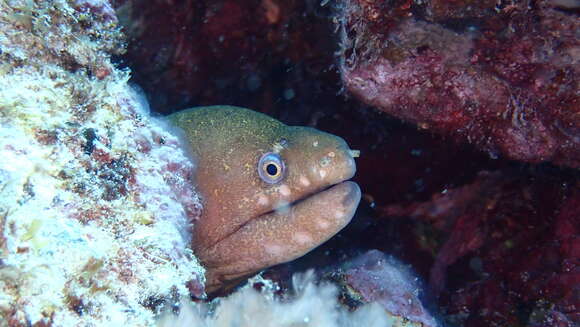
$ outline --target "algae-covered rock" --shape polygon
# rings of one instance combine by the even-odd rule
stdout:
[[[121,325],[143,326],[154,324],[156,314],[167,304],[172,305],[189,294],[186,283],[203,283],[203,270],[189,249],[191,224],[199,216],[201,205],[191,182],[194,166],[180,148],[179,140],[148,115],[145,105],[127,83],[129,73],[118,69],[111,63],[110,55],[123,53],[123,44],[115,16],[108,2],[95,0],[63,1],[6,0],[0,2],[0,326],[56,325],[60,326]]]

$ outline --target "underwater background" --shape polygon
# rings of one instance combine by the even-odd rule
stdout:
[[[580,34],[578,0],[492,0],[488,1],[402,0],[281,1],[277,0],[74,0],[35,1],[0,0],[0,326],[109,326],[123,324],[141,326],[487,326],[577,326],[580,322],[580,90]],[[308,126],[342,137],[352,149],[360,150],[354,181],[361,187],[362,199],[352,222],[332,239],[295,261],[271,267],[239,288],[206,297],[204,291],[204,269],[191,250],[190,224],[202,217],[202,202],[194,183],[195,170],[182,141],[162,118],[185,108],[218,104],[241,106],[267,114],[288,125]]]
[[[364,198],[352,223],[334,239],[289,267],[276,267],[265,273],[284,280],[291,271],[336,264],[365,250],[378,249],[408,263],[426,283],[430,300],[448,323],[463,326],[558,326],[578,323],[579,285],[578,220],[580,216],[577,169],[580,165],[578,81],[579,55],[578,3],[573,1],[478,1],[261,1],[209,1],[185,2],[183,8],[160,0],[156,7],[129,0],[119,7],[127,15],[131,41],[123,62],[134,70],[134,81],[144,89],[153,107],[164,113],[196,105],[225,104],[239,105],[264,112],[289,124],[311,126],[343,137],[352,148],[362,151],[354,179],[361,187]]]

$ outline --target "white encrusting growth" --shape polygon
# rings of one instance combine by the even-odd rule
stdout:
[[[211,312],[207,306],[184,304],[178,316],[169,313],[163,318],[158,327],[229,327],[233,326],[242,327],[351,327],[361,326],[368,327],[419,327],[419,325],[406,322],[386,314],[383,308],[376,304],[365,304],[352,313],[338,302],[338,289],[330,283],[315,283],[313,271],[304,273],[292,277],[292,285],[294,296],[287,298],[279,298],[274,294],[280,289],[276,284],[259,276],[250,280],[249,285],[228,297],[219,300],[219,306]],[[251,285],[260,283],[262,292],[256,291]]]
[[[203,282],[203,270],[190,250],[190,220],[197,217],[200,204],[188,178],[194,166],[180,149],[178,140],[150,118],[140,98],[127,84],[128,73],[116,70],[109,60],[109,52],[121,51],[113,12],[108,2],[96,0],[90,2],[91,14],[83,13],[68,0],[45,1],[0,1],[0,155],[0,326],[54,325],[59,326],[153,326],[156,320],[155,303],[171,303],[190,294],[185,284],[191,280]],[[30,16],[30,27],[17,17]],[[95,71],[105,72],[102,78],[95,77]],[[73,63],[78,68],[68,69]]]

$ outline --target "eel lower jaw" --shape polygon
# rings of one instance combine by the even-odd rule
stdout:
[[[234,233],[223,239],[216,245],[201,252],[201,258],[206,266],[206,290],[210,293],[220,289],[255,273],[270,266],[290,261],[302,256],[326,241],[348,224],[353,216],[361,197],[361,191],[356,183],[349,181],[344,181],[312,194],[294,202],[283,210],[279,209],[259,216],[251,220]]]

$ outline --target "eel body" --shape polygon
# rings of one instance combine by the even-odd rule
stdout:
[[[200,220],[194,225],[192,247],[206,268],[206,289],[209,293],[267,267],[298,258],[332,237],[350,221],[360,201],[361,193],[357,184],[348,180],[353,177],[356,169],[353,157],[358,155],[339,137],[310,128],[288,126],[263,114],[243,108],[227,106],[215,106],[189,109],[169,115],[170,121],[185,132],[186,139],[197,165],[195,182],[203,198],[204,210]]]

